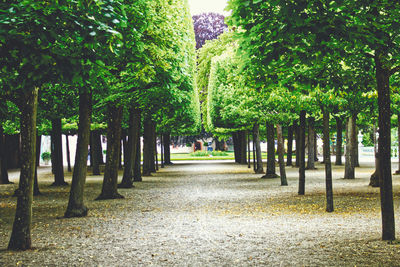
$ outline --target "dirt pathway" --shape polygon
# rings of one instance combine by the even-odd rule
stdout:
[[[297,196],[297,168],[287,168],[289,187],[280,187],[278,179],[261,179],[244,166],[227,163],[200,162],[169,166],[151,177],[144,177],[144,182],[135,184],[136,188],[119,190],[126,199],[107,201],[92,201],[100,192],[102,178],[91,176],[87,179],[86,202],[90,209],[89,217],[76,219],[56,219],[64,213],[69,188],[50,188],[51,176],[45,171],[40,179],[41,189],[44,195],[36,198],[34,205],[33,238],[34,250],[23,252],[12,252],[4,251],[10,235],[16,199],[9,197],[16,185],[0,186],[0,250],[0,266],[15,266],[19,264],[26,266],[163,266],[253,266],[258,265],[281,266],[400,266],[400,245],[379,241],[381,228],[378,190],[367,186],[372,167],[357,168],[357,179],[352,181],[340,179],[343,174],[342,168],[334,168],[335,213],[328,214],[324,210],[324,172],[321,165],[314,171],[307,171],[306,196]],[[394,175],[396,221],[399,222],[400,177]],[[396,234],[400,239],[400,230]]]

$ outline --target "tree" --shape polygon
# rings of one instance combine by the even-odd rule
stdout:
[[[398,39],[400,28],[397,23],[398,17],[398,6],[389,1],[332,1],[328,3],[323,3],[319,1],[276,1],[272,3],[253,1],[231,0],[228,5],[233,10],[231,19],[231,23],[243,27],[242,51],[250,56],[256,67],[261,73],[270,67],[290,69],[300,62],[309,66],[322,56],[333,54],[356,61],[357,56],[373,59],[375,64],[375,78],[378,90],[379,116],[379,129],[380,133],[379,144],[380,149],[379,158],[379,173],[381,182],[382,224],[383,228],[382,237],[385,241],[395,239],[392,188],[390,166],[390,101],[389,78],[400,69],[397,55],[399,51]],[[263,42],[253,42],[259,37],[267,41]],[[353,88],[346,88],[347,93]]]
[[[36,142],[36,118],[38,90],[46,83],[57,81],[83,82],[82,71],[82,66],[88,63],[89,56],[96,55],[95,46],[101,46],[112,45],[112,38],[115,34],[108,25],[109,19],[104,16],[104,10],[112,7],[111,2],[107,1],[110,5],[106,6],[101,6],[91,3],[82,2],[54,3],[31,1],[26,1],[15,3],[3,2],[1,6],[0,19],[0,50],[3,64],[0,79],[2,87],[5,91],[8,99],[16,103],[21,111],[21,134],[23,151],[16,217],[8,249],[27,249],[31,248],[30,234],[31,210],[33,187],[34,170],[36,158],[35,150]],[[93,37],[99,33],[103,33],[101,38]],[[100,40],[104,41],[100,45]],[[76,70],[72,74],[71,70]]]
[[[51,121],[51,129],[50,131],[51,135],[52,157],[52,167],[54,172],[55,180],[53,184],[55,186],[60,186],[67,185],[64,179],[64,174],[62,142],[62,118],[69,118],[76,114],[77,105],[76,100],[77,92],[70,86],[58,84],[47,84],[42,87],[39,93],[39,110],[40,118],[45,118]]]

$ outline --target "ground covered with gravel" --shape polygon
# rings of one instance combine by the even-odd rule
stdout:
[[[0,185],[0,266],[179,266],[254,266],[259,265],[284,266],[400,266],[400,244],[380,241],[381,231],[379,189],[368,187],[369,177],[373,170],[372,164],[363,164],[356,172],[357,180],[343,180],[343,167],[334,167],[334,190],[335,212],[325,213],[325,186],[323,165],[317,165],[318,169],[306,171],[306,196],[297,196],[298,168],[287,168],[289,186],[281,188],[279,179],[262,179],[245,166],[226,162],[201,161],[176,164],[163,169],[151,177],[145,177],[143,182],[135,184],[135,188],[118,190],[126,199],[94,201],[100,192],[102,177],[88,176],[86,188],[86,203],[90,210],[87,218],[61,219],[67,204],[69,187],[51,187],[52,178],[47,167],[40,170],[40,185],[43,195],[34,198],[32,240],[35,249],[22,252],[12,252],[6,250],[10,235],[17,200],[11,196],[17,185]],[[396,222],[400,220],[400,176],[393,176]],[[12,173],[14,182],[18,180],[18,173]],[[400,238],[399,225],[396,234]],[[71,177],[67,174],[69,183]]]

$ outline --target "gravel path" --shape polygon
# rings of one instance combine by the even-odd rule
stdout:
[[[118,190],[126,199],[106,201],[93,201],[101,189],[101,177],[88,176],[86,188],[86,203],[90,209],[88,217],[75,219],[58,219],[64,212],[68,196],[69,187],[58,188],[50,187],[51,179],[48,168],[41,171],[40,185],[43,195],[35,198],[32,237],[35,249],[23,252],[10,252],[5,250],[11,230],[16,200],[10,196],[16,185],[0,186],[0,266],[208,266],[400,266],[400,244],[380,241],[381,229],[379,190],[368,187],[369,176],[373,170],[371,165],[357,169],[357,180],[342,180],[343,168],[334,167],[335,213],[325,213],[324,172],[322,165],[317,165],[318,169],[306,172],[306,196],[297,196],[297,168],[287,168],[289,186],[281,188],[279,179],[262,179],[245,166],[224,162],[194,162],[171,165],[151,177],[144,177],[144,182],[135,184],[135,188]],[[394,176],[396,222],[400,220],[400,176]],[[396,235],[400,239],[400,230]]]

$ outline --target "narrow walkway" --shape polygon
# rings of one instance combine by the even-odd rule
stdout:
[[[51,176],[48,172],[40,180],[41,188],[44,195],[36,198],[34,203],[33,242],[36,250],[19,253],[0,251],[0,266],[14,266],[19,262],[27,266],[42,266],[46,265],[69,266],[74,265],[95,266],[247,266],[259,265],[280,266],[313,266],[398,265],[400,261],[400,245],[390,245],[379,240],[381,228],[378,190],[367,186],[372,168],[357,169],[357,179],[352,181],[340,179],[343,174],[343,168],[334,167],[334,187],[336,213],[325,213],[324,171],[320,164],[317,171],[307,171],[306,196],[297,196],[297,168],[287,168],[289,187],[281,187],[279,179],[262,179],[245,166],[224,162],[181,163],[169,166],[150,177],[144,177],[144,182],[135,184],[136,188],[119,190],[126,199],[106,201],[92,201],[100,192],[102,177],[88,176],[86,191],[86,202],[90,209],[88,218],[57,219],[65,210],[69,188],[50,188]],[[3,187],[0,194],[1,219],[0,224],[0,250],[6,247],[11,229],[16,200],[7,196],[14,186]],[[399,221],[400,176],[394,176],[394,186],[396,202],[396,220]]]

